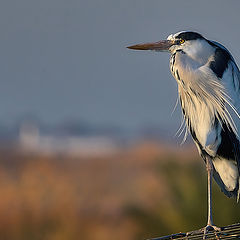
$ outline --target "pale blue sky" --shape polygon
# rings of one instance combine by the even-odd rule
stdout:
[[[0,85],[0,123],[10,123],[26,114],[35,115],[47,123],[56,124],[71,120],[83,120],[92,124],[114,125],[131,128],[146,126],[155,126],[175,132],[179,125],[181,118],[179,109],[172,115],[177,93],[176,84],[169,71],[169,54],[165,53],[138,52],[130,51],[124,47],[135,43],[160,40],[175,32],[182,30],[194,30],[199,32],[209,39],[221,41],[232,53],[236,61],[240,64],[240,31],[239,27],[240,17],[239,13],[240,2],[235,0],[222,1],[218,0],[203,0],[199,1],[181,0],[168,1],[152,0],[123,0],[119,1],[107,0],[16,0],[3,0],[0,4]]]

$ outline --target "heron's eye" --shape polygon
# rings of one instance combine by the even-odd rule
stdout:
[[[185,42],[184,38],[183,40],[182,38],[179,43],[182,44]]]

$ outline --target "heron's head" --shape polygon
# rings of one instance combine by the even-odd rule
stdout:
[[[214,50],[212,46],[210,45],[208,40],[203,37],[203,36],[196,32],[186,31],[182,31],[177,33],[169,35],[166,40],[163,40],[156,42],[139,44],[127,47],[130,49],[138,50],[142,50],[166,51],[173,53],[177,51],[177,50],[181,50],[192,58],[198,60],[196,59],[201,59],[210,56],[213,52]]]

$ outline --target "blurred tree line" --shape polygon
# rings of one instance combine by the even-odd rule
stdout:
[[[91,240],[138,240],[152,238],[179,232],[184,232],[198,229],[206,225],[207,215],[207,175],[205,169],[204,162],[199,158],[195,148],[191,148],[180,151],[160,144],[152,143],[143,143],[122,149],[112,155],[91,157],[83,156],[70,156],[59,154],[50,154],[30,153],[14,150],[0,150],[0,239],[9,240],[74,240],[78,239]],[[223,226],[239,222],[240,207],[234,199],[228,199],[214,182],[213,191],[213,205],[214,221],[216,225]]]

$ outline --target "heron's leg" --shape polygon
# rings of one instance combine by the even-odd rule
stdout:
[[[221,228],[217,227],[214,224],[213,226],[212,213],[212,184],[213,168],[213,164],[211,159],[208,155],[206,158],[206,167],[208,178],[208,217],[207,226],[198,230],[186,233],[188,234],[186,235],[192,235],[196,234],[203,233],[203,239],[205,239],[207,238],[207,234],[212,231],[219,232],[221,232]]]
[[[212,160],[208,155],[206,158],[206,166],[208,178],[208,218],[207,225],[204,229],[203,227],[204,232],[203,239],[206,239],[206,235],[208,231],[213,230],[220,232],[221,230],[221,228],[217,227],[213,224],[212,215],[212,183],[213,169],[213,165]]]
[[[212,181],[213,169],[212,160],[207,155],[206,160],[206,166],[208,178],[208,217],[207,226],[213,226],[212,213]]]

